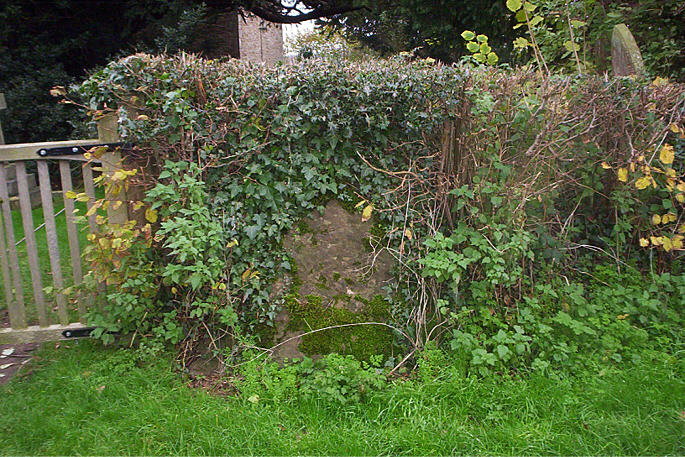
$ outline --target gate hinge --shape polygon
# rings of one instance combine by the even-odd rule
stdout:
[[[102,146],[113,148],[125,146],[127,144],[123,142],[115,142],[111,143],[105,143],[80,146],[70,146],[47,148],[41,148],[36,152],[39,157],[48,157],[69,155],[82,154],[95,147],[104,147]]]

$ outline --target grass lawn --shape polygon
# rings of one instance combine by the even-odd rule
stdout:
[[[685,385],[683,360],[661,355],[637,364],[625,364],[618,368],[597,368],[596,373],[563,380],[534,375],[517,380],[491,379],[440,379],[430,382],[403,382],[376,394],[363,403],[342,406],[321,401],[253,404],[241,397],[218,398],[188,387],[182,376],[172,370],[169,359],[159,358],[142,366],[133,363],[129,353],[101,347],[97,342],[82,341],[42,350],[39,361],[31,361],[33,373],[15,379],[0,389],[0,453],[5,454],[111,454],[270,454],[274,455],[313,454],[365,455],[388,454],[574,454],[685,454]]]

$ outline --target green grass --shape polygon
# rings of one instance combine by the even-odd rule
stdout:
[[[425,455],[448,454],[685,454],[685,386],[683,361],[664,355],[619,369],[607,367],[578,378],[557,380],[536,375],[517,380],[472,378],[402,383],[374,396],[364,403],[342,406],[321,401],[294,402],[278,404],[251,403],[241,398],[218,398],[187,387],[184,379],[171,369],[169,359],[159,358],[140,366],[133,363],[129,353],[103,348],[94,342],[86,341],[43,351],[35,373],[0,388],[0,453],[5,454],[194,454],[270,454],[277,455],[308,454],[370,455],[385,454]]]
[[[36,312],[32,282],[29,266],[26,245],[25,241],[16,246],[18,257],[27,316],[30,324],[36,324]],[[60,262],[65,286],[73,285],[73,277],[66,224],[66,215],[63,213],[55,218],[60,256]],[[46,237],[46,230],[44,226],[35,233],[43,287],[52,287],[53,283]],[[14,230],[15,242],[19,242],[24,236],[21,211],[12,209],[12,219]],[[42,207],[32,209],[33,226],[38,227],[45,221]],[[86,242],[87,224],[77,224],[79,244],[82,249]],[[6,309],[7,306],[4,287],[4,281],[0,281],[0,309]],[[60,195],[54,198],[54,209],[56,214],[64,208],[64,203]],[[51,310],[52,306],[48,306],[48,315],[52,323],[58,322],[57,313]],[[79,214],[85,214],[87,204],[75,201],[75,207],[79,210]],[[69,309],[72,320],[77,319],[77,311]],[[54,294],[46,294],[46,299],[49,303],[53,301]]]

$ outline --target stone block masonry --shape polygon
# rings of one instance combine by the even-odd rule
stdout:
[[[284,59],[283,44],[283,29],[281,24],[271,23],[255,16],[246,14],[244,18],[238,17],[239,58],[251,62],[260,63],[264,63],[268,65],[273,65]]]

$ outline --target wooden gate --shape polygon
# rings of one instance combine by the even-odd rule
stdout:
[[[96,197],[93,175],[94,171],[83,155],[91,146],[114,143],[119,140],[115,118],[109,115],[98,123],[98,139],[37,143],[0,145],[0,269],[4,291],[0,298],[5,301],[10,327],[0,328],[0,344],[35,342],[57,340],[77,334],[85,327],[85,316],[89,303],[85,297],[80,298],[76,306],[70,306],[62,291],[67,284],[81,284],[83,276],[81,254],[83,231],[96,231],[95,215],[89,217],[87,227],[79,227],[74,220],[75,201],[66,195],[75,189],[72,180],[72,168],[82,175],[83,190],[88,196],[87,208],[91,207]],[[120,161],[119,152],[111,149],[99,159],[104,173],[114,173]],[[125,204],[111,210],[109,215],[111,222],[124,222],[127,217]],[[34,217],[42,220],[42,224],[35,224]],[[61,189],[53,193],[53,183]],[[72,167],[73,162],[79,163],[78,167]]]

